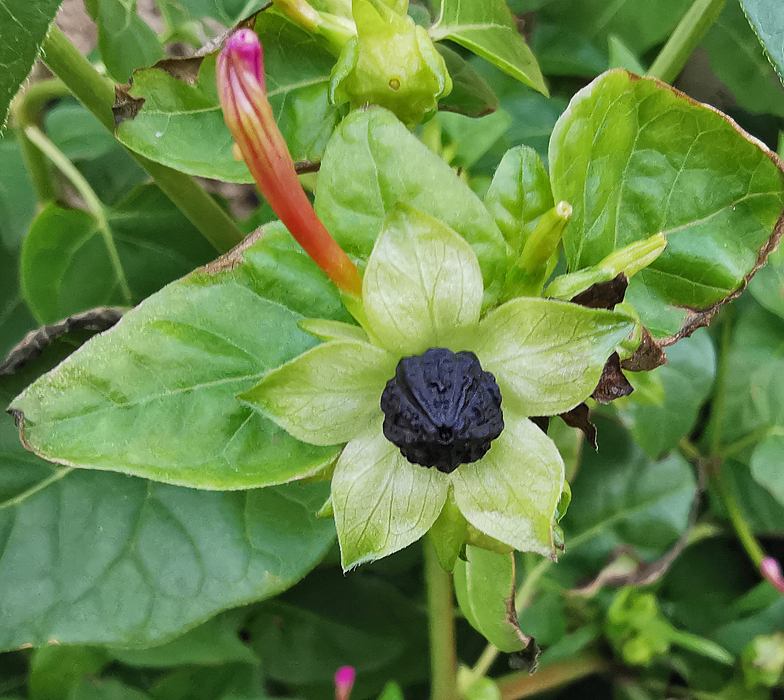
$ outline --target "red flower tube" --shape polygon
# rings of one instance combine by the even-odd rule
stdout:
[[[304,250],[341,290],[355,297],[361,296],[361,279],[357,268],[328,232],[316,214],[299,182],[292,159],[284,139],[277,126],[267,96],[262,59],[262,48],[256,33],[248,29],[241,29],[228,38],[217,60],[217,86],[225,120],[250,171],[264,196],[280,219]]]

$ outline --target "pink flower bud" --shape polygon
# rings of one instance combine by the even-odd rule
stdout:
[[[217,85],[225,121],[236,141],[240,152],[262,193],[282,222],[307,253],[341,290],[356,297],[361,296],[361,280],[357,268],[335,241],[318,218],[299,182],[290,153],[274,119],[272,109],[267,97],[262,58],[262,48],[256,33],[248,29],[241,29],[228,38],[217,60]]]
[[[356,674],[355,669],[350,666],[345,666],[338,669],[335,674],[335,694],[336,700],[348,700],[353,686]]]
[[[762,560],[760,567],[760,574],[780,592],[784,595],[784,576],[778,561],[771,557],[767,557]]]

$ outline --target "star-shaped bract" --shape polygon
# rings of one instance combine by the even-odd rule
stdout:
[[[239,396],[302,441],[318,445],[346,444],[336,464],[332,481],[332,500],[344,569],[391,554],[421,538],[437,519],[450,495],[472,527],[512,548],[554,557],[553,525],[556,508],[564,486],[564,464],[554,442],[527,416],[555,415],[572,409],[590,395],[612,350],[633,328],[633,320],[623,314],[538,298],[516,298],[482,316],[483,283],[478,260],[470,245],[451,228],[401,203],[391,211],[369,259],[363,281],[364,328],[328,321],[305,322],[303,328],[327,341],[268,374],[256,387]],[[420,354],[431,348],[472,351],[495,377],[501,390],[505,428],[485,456],[448,474],[411,463],[383,436],[380,397],[400,358]]]

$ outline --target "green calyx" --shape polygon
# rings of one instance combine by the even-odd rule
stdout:
[[[432,116],[437,109],[438,99],[451,93],[452,82],[443,59],[425,30],[414,23],[405,13],[407,2],[385,2],[381,0],[353,0],[352,12],[357,34],[347,42],[333,70],[330,88],[331,99],[337,104],[349,102],[352,108],[379,105],[389,109],[410,128]]]

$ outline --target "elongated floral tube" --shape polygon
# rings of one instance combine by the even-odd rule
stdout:
[[[292,159],[284,139],[277,126],[267,96],[262,59],[262,48],[256,33],[248,29],[241,29],[229,37],[217,60],[217,85],[225,120],[250,171],[263,194],[279,218],[305,251],[342,291],[356,297],[361,296],[361,279],[357,268],[328,232],[316,214],[299,182]]]

